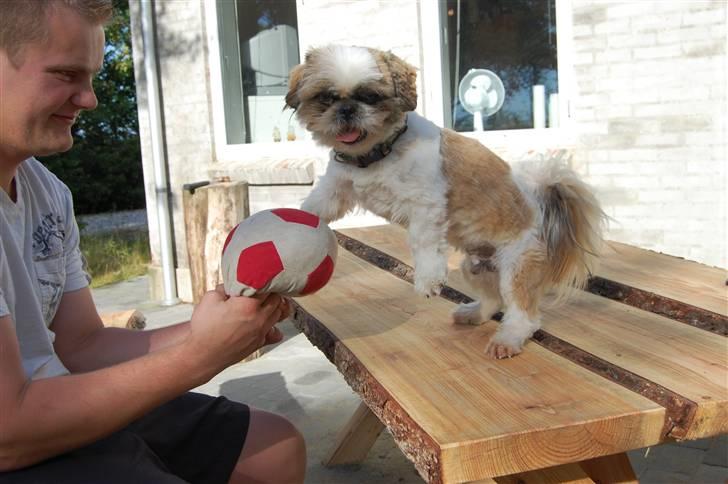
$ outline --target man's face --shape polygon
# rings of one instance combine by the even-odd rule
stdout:
[[[97,102],[92,85],[92,78],[100,69],[103,62],[105,37],[102,26],[92,24],[66,7],[57,7],[48,18],[48,40],[26,44],[18,55],[17,66],[12,65],[4,49],[0,51],[0,162],[11,160],[19,161],[33,155],[47,155],[68,150],[74,144],[70,130],[81,110],[95,109]]]

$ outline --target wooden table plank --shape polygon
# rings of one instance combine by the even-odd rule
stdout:
[[[693,439],[728,432],[728,339],[643,311],[584,292],[578,294],[570,303],[544,312],[544,329],[549,333],[587,352],[682,396],[693,409],[688,416],[688,422],[667,422],[666,430],[671,437]],[[395,226],[346,229],[343,233],[380,250],[406,263],[412,262],[405,240],[405,231]],[[448,285],[467,294],[470,290],[458,268],[460,257],[453,253],[449,262],[451,271]]]
[[[696,439],[728,432],[728,339],[636,308],[623,305],[617,313],[612,301],[587,293],[581,293],[570,303],[557,308],[544,310],[544,325],[548,332],[586,351],[669,389],[696,403],[697,409],[691,426],[685,433],[676,435],[674,430],[671,435],[686,439]]]
[[[297,300],[301,307],[296,316],[309,336],[335,363],[350,384],[388,427],[425,479],[433,481],[458,482],[531,470],[652,445],[660,441],[665,409],[649,400],[583,369],[536,345],[518,358],[496,361],[488,358],[482,350],[497,326],[494,322],[479,326],[455,326],[448,321],[453,304],[440,298],[427,300],[415,294],[410,285],[342,250],[331,282],[320,292]],[[407,443],[411,432],[401,428],[402,422],[419,427],[416,445]],[[429,438],[435,445],[418,464],[415,447],[426,447]]]
[[[728,288],[726,284],[728,274],[726,270],[704,265],[691,261],[611,241],[602,257],[597,275],[618,282],[708,310],[723,316],[728,316]]]

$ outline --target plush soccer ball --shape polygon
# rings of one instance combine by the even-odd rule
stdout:
[[[255,213],[237,225],[228,235],[223,247],[221,266],[224,287],[227,294],[251,296],[257,293],[275,293],[291,296],[303,296],[321,289],[329,280],[333,272],[337,254],[337,243],[333,231],[315,215],[301,210],[286,208],[279,208]]]

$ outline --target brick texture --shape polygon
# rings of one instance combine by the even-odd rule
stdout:
[[[170,203],[172,215],[177,267],[187,267],[187,256],[182,205],[182,186],[187,183],[208,179],[208,168],[213,161],[213,139],[206,53],[204,18],[202,14],[202,3],[198,0],[178,0],[155,2],[155,10],[161,90],[163,95],[164,132],[168,170],[168,180],[171,192]],[[141,143],[153,266],[161,263],[154,170],[153,166],[147,90],[148,84],[144,69],[143,45],[139,2],[131,2],[132,36],[140,127],[140,137]]]
[[[727,4],[721,1],[666,2],[654,0],[613,2],[587,0],[573,3],[576,95],[573,99],[572,112],[578,134],[575,161],[583,163],[590,182],[597,187],[608,214],[614,218],[608,235],[614,239],[717,266],[726,267],[726,203],[728,152],[726,118],[728,71],[726,45]]]

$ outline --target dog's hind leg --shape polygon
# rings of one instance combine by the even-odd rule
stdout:
[[[547,272],[545,248],[539,243],[535,241],[526,245],[525,250],[506,246],[505,251],[514,251],[499,258],[501,273],[500,287],[505,307],[504,316],[500,326],[489,342],[485,350],[488,355],[498,359],[513,356],[520,353],[525,342],[540,326],[539,304],[544,291],[544,286]]]
[[[461,303],[452,314],[454,323],[459,324],[479,325],[488,320],[503,308],[503,301],[500,294],[499,283],[499,273],[489,258],[482,258],[475,255],[466,255],[461,262],[461,270],[464,278],[478,296],[478,299],[470,303]]]

